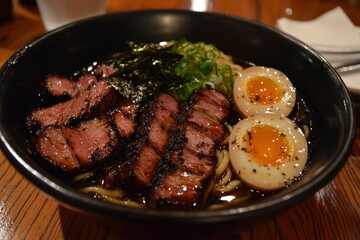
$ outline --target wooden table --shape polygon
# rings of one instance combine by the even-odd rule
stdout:
[[[207,230],[195,236],[189,236],[189,239],[290,239],[360,239],[360,128],[357,128],[357,137],[348,161],[344,167],[332,181],[309,198],[283,213],[253,227],[247,226],[233,226],[226,228]],[[152,237],[142,235],[140,225],[138,231],[126,230],[116,231],[105,226],[93,219],[67,209],[61,206],[55,201],[47,197],[18,173],[0,151],[0,239],[140,239]],[[313,18],[340,4],[355,24],[360,25],[360,1],[348,0],[339,1],[331,0],[324,1],[296,0],[223,0],[201,1],[179,0],[107,0],[107,12],[142,9],[161,8],[195,9],[204,5],[195,5],[190,3],[208,2],[205,6],[208,11],[221,12],[257,20],[270,25],[275,25],[276,18],[287,15],[286,12],[292,12],[291,18],[306,20]],[[45,32],[39,13],[35,5],[23,5],[17,1],[13,1],[13,17],[5,22],[0,22],[0,66],[4,63],[15,51],[27,42]]]

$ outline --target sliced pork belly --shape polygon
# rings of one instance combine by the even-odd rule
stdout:
[[[124,161],[110,170],[105,176],[104,185],[108,188],[113,188],[119,186],[130,188],[135,191],[144,189],[150,186],[155,172],[163,152],[168,141],[168,134],[169,130],[174,123],[178,112],[179,106],[177,101],[170,95],[165,93],[162,93],[157,95],[151,100],[146,103],[139,111],[139,121],[137,127],[135,140],[126,149],[126,156]]]
[[[175,209],[188,209],[195,208],[200,198],[203,191],[204,183],[204,178],[200,175],[185,171],[181,168],[177,168],[163,176],[161,183],[156,187],[156,191],[152,193],[150,200],[150,204],[154,207],[163,207]]]
[[[186,147],[176,151],[172,151],[171,154],[173,154],[169,157],[170,163],[176,170],[176,167],[181,166],[183,171],[190,173],[196,174],[203,178],[207,178],[211,176],[213,172],[213,165],[215,164],[213,156],[205,156],[197,153]]]
[[[46,87],[49,93],[53,95],[58,97],[65,96],[74,97],[88,88],[94,83],[98,80],[97,79],[95,75],[89,74],[84,74],[76,81],[74,81],[68,78],[58,76],[58,75],[48,75],[45,81]]]
[[[225,131],[222,125],[229,115],[229,103],[227,98],[220,93],[214,90],[203,90],[193,94],[186,111],[182,111],[177,120],[176,125],[169,134],[169,142],[162,159],[152,186],[152,190],[148,200],[150,206],[159,208],[192,209],[198,207],[202,197],[214,173],[217,161],[216,154],[216,149]],[[216,130],[212,131],[213,126]]]
[[[65,170],[72,170],[80,168],[80,164],[76,158],[70,146],[68,145],[67,140],[64,136],[62,132],[62,127],[48,127],[43,130],[38,136],[36,136],[34,141],[36,150],[41,157],[49,162],[55,166]]]
[[[30,129],[31,128],[37,125],[44,127],[52,125],[66,125],[75,120],[90,118],[114,108],[115,107],[119,106],[120,99],[120,95],[111,85],[107,79],[96,83],[76,97],[64,102],[56,104],[50,107],[38,109],[33,111],[26,121]]]
[[[77,127],[76,128],[68,127],[62,129],[62,133],[67,141],[80,165],[80,166],[84,167],[88,167],[106,158],[115,150],[119,143],[117,136],[115,131],[111,125],[108,119],[104,118],[100,118],[85,122],[84,122]]]
[[[195,110],[206,112],[208,117],[214,117],[220,122],[227,118],[229,113],[229,103],[227,98],[221,93],[215,90],[208,90],[204,91],[199,91],[193,94],[191,101],[197,103],[193,106]]]
[[[213,114],[209,114],[208,111],[205,111],[201,109],[194,111],[192,111],[188,117],[188,122],[192,123],[194,126],[200,128],[205,133],[212,139],[216,141],[219,141],[222,137],[224,133],[224,129],[221,123],[215,118]]]
[[[110,157],[114,153],[123,147],[135,132],[135,123],[124,114],[120,109],[108,115],[109,114],[105,114],[100,117],[85,121],[75,126],[48,126],[43,129],[34,137],[35,149],[40,156],[52,164],[66,171],[71,171],[85,169],[101,163]]]
[[[101,77],[102,78],[106,78],[110,76],[111,75],[117,71],[110,65],[103,63],[99,65],[94,71],[95,75],[97,75]]]
[[[73,97],[79,94],[88,88],[97,81],[108,77],[116,71],[112,66],[102,63],[94,69],[94,73],[85,73],[81,75],[78,79],[72,79],[54,74],[48,75],[45,80],[45,86],[48,92],[52,95],[58,97],[66,96]]]
[[[119,131],[120,135],[125,138],[129,138],[135,131],[135,124],[133,120],[128,118],[122,111],[117,111],[113,113],[113,119],[114,123]]]
[[[213,139],[212,139],[208,136],[202,131],[200,131],[190,124],[185,125],[185,138],[186,136],[185,148],[186,148],[201,156],[212,156],[214,155],[216,150],[215,147],[215,143]]]
[[[132,177],[129,178],[131,179],[126,179],[129,185],[129,181],[135,181],[131,183],[130,182],[130,186],[140,187],[141,190],[141,188],[150,186],[156,169],[161,157],[158,154],[152,147],[152,146],[146,143],[145,143],[140,149],[138,157],[133,161],[132,170]]]
[[[56,166],[68,171],[78,170],[78,169],[90,167],[104,160],[118,147],[119,143],[115,130],[112,127],[108,118],[102,117],[104,118],[98,118],[88,121],[86,121],[75,127],[50,126],[43,129],[40,134],[36,136],[35,145],[40,156]]]

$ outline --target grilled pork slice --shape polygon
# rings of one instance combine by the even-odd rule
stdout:
[[[185,148],[186,148],[201,156],[212,156],[214,155],[216,150],[215,147],[215,143],[213,139],[209,137],[206,133],[197,129],[196,126],[192,126],[192,124],[187,124],[184,128],[186,140],[185,143]]]
[[[66,171],[72,171],[87,168],[103,162],[107,159],[114,153],[123,147],[131,137],[135,131],[135,124],[133,121],[133,116],[124,116],[127,114],[118,109],[110,115],[106,115],[83,122],[76,126],[49,126],[42,129],[38,135],[34,137],[35,145],[36,150],[40,156],[54,165]]]
[[[36,138],[36,148],[40,156],[54,165],[67,171],[71,171],[89,167],[97,163],[101,162],[113,152],[119,146],[119,141],[116,133],[110,123],[109,119],[103,117],[84,122],[78,126],[74,127],[51,126],[44,128]]]
[[[59,97],[64,96],[74,97],[88,88],[97,80],[96,76],[91,74],[84,74],[76,81],[74,81],[68,78],[58,76],[58,75],[48,75],[45,81],[46,88],[51,95]]]
[[[162,177],[161,184],[158,185],[155,192],[153,192],[150,198],[150,204],[154,207],[163,207],[175,209],[191,209],[196,207],[203,191],[204,185],[204,178],[200,175],[188,172],[180,168],[177,168]]]
[[[136,113],[138,108],[138,104],[136,104],[128,100],[124,99],[122,99],[122,100],[119,107],[110,113],[112,122],[118,131],[122,138],[127,139],[129,139],[135,132],[136,126],[135,121]]]
[[[222,125],[229,115],[229,103],[227,98],[215,90],[203,90],[193,94],[188,107],[186,111],[182,111],[174,127],[169,134],[169,142],[156,174],[148,201],[150,206],[162,208],[191,209],[195,208],[199,206],[203,195],[213,175],[217,161],[216,156],[216,149],[225,131]]]
[[[38,154],[43,158],[52,164],[62,169],[67,170],[72,170],[80,168],[80,163],[76,158],[72,150],[62,132],[62,127],[51,126],[44,129],[39,135],[34,138],[34,142],[35,148]]]
[[[119,110],[118,110],[113,113],[113,121],[121,136],[126,139],[130,138],[134,132],[135,130],[135,124],[132,118],[128,118],[125,113]]]
[[[78,78],[77,80],[73,80],[69,78],[53,74],[48,75],[45,80],[45,86],[48,92],[52,95],[58,97],[66,96],[73,97],[79,94],[83,91],[87,89],[99,79],[107,78],[116,71],[112,66],[102,63],[94,69],[93,74],[89,73],[85,73]]]
[[[28,118],[27,121],[29,128],[39,125],[43,127],[54,125],[66,125],[76,120],[94,117],[115,107],[119,106],[120,99],[120,95],[111,85],[108,80],[103,80],[96,83],[89,88],[70,100],[56,104],[50,107],[34,110]]]
[[[203,111],[208,113],[208,117],[214,117],[220,122],[221,122],[228,118],[229,110],[229,103],[227,98],[221,93],[215,90],[209,90],[211,89],[208,90],[195,92],[192,96],[191,102],[190,104],[193,104],[194,109],[196,110]],[[193,103],[192,102],[195,102],[195,104]]]
[[[133,143],[128,146],[125,151],[127,154],[124,161],[110,170],[106,175],[104,181],[104,185],[108,188],[113,188],[118,186],[122,186],[136,191],[141,190],[150,186],[156,169],[166,145],[168,141],[168,133],[175,121],[179,108],[178,102],[170,94],[162,93],[157,95],[151,100],[146,103],[140,110],[139,121],[136,132],[136,137]]]
[[[116,72],[116,68],[115,70],[111,65],[103,63],[99,65],[94,71],[95,75],[97,75],[101,77],[102,78],[106,78],[110,76],[111,75]]]

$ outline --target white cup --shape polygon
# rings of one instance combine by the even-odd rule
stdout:
[[[66,24],[80,19],[102,14],[106,13],[105,12],[105,0],[36,0],[46,30],[48,31]]]

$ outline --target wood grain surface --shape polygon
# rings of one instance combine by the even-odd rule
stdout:
[[[186,234],[176,234],[166,230],[154,232],[141,226],[118,226],[118,229],[109,228],[102,222],[67,209],[63,207],[40,191],[17,172],[4,155],[0,151],[0,239],[148,239],[221,239],[320,239],[333,240],[342,239],[355,240],[360,239],[360,128],[357,128],[356,140],[347,162],[344,167],[332,181],[313,195],[287,211],[254,225],[239,223],[215,226],[211,228],[203,229],[197,225],[197,232],[185,231]],[[107,12],[114,12],[127,10],[165,8],[192,9],[194,1],[207,2],[207,11],[219,12],[254,19],[273,26],[278,17],[286,16],[286,9],[291,9],[293,19],[309,20],[338,5],[342,6],[345,11],[355,24],[360,25],[360,1],[302,0],[215,0],[211,1],[169,0],[107,0]],[[0,23],[0,66],[19,48],[35,37],[45,33],[44,27],[36,5],[13,1],[13,14],[11,18]]]

